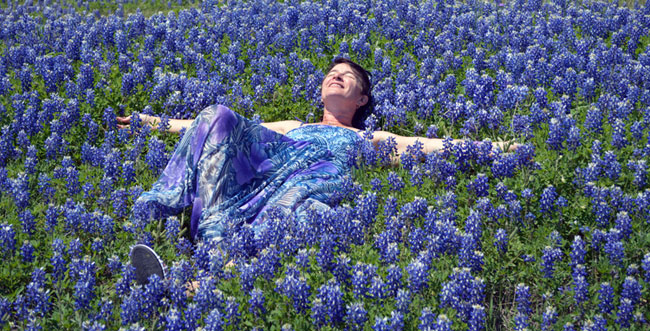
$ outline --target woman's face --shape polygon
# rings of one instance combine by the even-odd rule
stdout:
[[[360,80],[349,65],[345,63],[340,63],[335,66],[328,72],[323,81],[321,86],[322,100],[326,107],[330,109],[334,106],[347,109],[354,110],[367,103],[368,97],[362,94],[362,89]]]

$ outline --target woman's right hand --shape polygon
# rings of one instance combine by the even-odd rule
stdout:
[[[152,127],[157,126],[161,121],[160,117],[143,114],[136,114],[143,125],[148,125]],[[117,116],[116,119],[118,123],[118,128],[129,128],[133,115],[126,116],[128,117],[123,117]]]

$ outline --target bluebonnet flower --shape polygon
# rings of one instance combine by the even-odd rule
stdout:
[[[262,315],[266,313],[266,310],[264,306],[265,300],[263,291],[255,287],[250,293],[250,298],[248,302],[250,304],[249,311],[257,317]]]
[[[435,318],[436,318],[429,307],[424,307],[419,318],[420,324],[419,322],[418,328],[419,330],[426,331],[434,330],[435,325],[436,321]]]
[[[209,314],[206,316],[204,330],[209,331],[219,331],[224,329],[224,322],[223,320],[224,318],[219,309],[216,309],[216,308],[211,310]],[[190,329],[192,328],[187,328]]]
[[[298,267],[303,268],[307,268],[309,265],[309,261],[310,253],[307,249],[301,248],[297,253],[295,256],[295,263]],[[338,257],[337,258],[337,266],[335,266],[334,270],[337,270],[337,268],[341,262],[344,257],[340,256]],[[349,259],[346,260],[349,262]]]
[[[276,290],[291,299],[295,310],[300,313],[304,311],[307,307],[307,302],[310,292],[311,287],[308,285],[304,277],[300,275],[300,272],[293,267],[289,266],[285,277],[276,280]]]
[[[30,236],[34,234],[36,222],[36,218],[32,214],[30,210],[25,210],[21,212],[20,211],[19,218],[22,225],[23,233],[24,233]]]
[[[179,331],[184,329],[184,321],[183,323],[181,312],[175,308],[171,308],[164,317],[164,323],[166,330],[173,331]]]
[[[165,233],[168,240],[172,243],[176,243],[180,232],[180,222],[176,216],[170,216],[172,217],[168,217],[165,223]]]
[[[486,318],[485,308],[481,305],[475,304],[472,308],[469,321],[468,322],[468,330],[475,331],[479,331],[484,330],[485,326]]]
[[[140,287],[136,287],[132,289],[127,298],[126,297],[120,306],[120,315],[123,325],[128,325],[135,322],[139,321],[143,312],[142,310],[145,298],[143,296],[143,291]]]
[[[418,227],[415,227],[409,232],[408,237],[408,244],[410,249],[413,254],[417,254],[424,248],[426,237],[427,235],[425,231]]]
[[[385,286],[387,296],[395,296],[397,292],[402,286],[402,276],[403,278],[402,268],[395,264],[389,266],[387,270],[387,274]]]
[[[443,283],[440,296],[441,307],[450,306],[456,310],[463,321],[467,321],[470,317],[472,305],[481,303],[484,298],[484,289],[485,285],[483,280],[479,278],[475,278],[471,276],[470,269],[466,268],[455,268],[449,277],[450,281]]]
[[[392,161],[393,156],[397,151],[397,143],[393,137],[389,137],[389,138],[382,141],[378,144],[377,148],[377,159],[380,165],[385,166],[390,165]]]
[[[650,253],[646,253],[642,261],[642,267],[644,271],[645,277],[644,279],[646,283],[650,283]]]
[[[601,248],[603,243],[606,242],[607,238],[607,234],[601,230],[599,229],[594,229],[592,233],[592,238],[591,242],[592,246],[593,249],[599,251]]]
[[[515,293],[515,299],[517,303],[517,311],[522,314],[526,316],[530,315],[532,312],[530,300],[530,288],[524,284],[522,282],[516,286]]]
[[[122,268],[122,278],[116,282],[115,291],[116,295],[121,296],[125,296],[130,294],[131,290],[131,285],[135,279],[135,269],[132,265],[128,264],[124,264]]]
[[[410,181],[411,185],[413,185],[419,187],[424,183],[424,179],[423,177],[424,173],[422,169],[419,165],[415,165],[410,169],[409,173],[411,176]]]
[[[635,141],[642,141],[644,134],[644,125],[642,121],[636,121],[631,125],[630,130]]]
[[[372,330],[375,331],[387,331],[391,330],[387,316],[382,318],[378,316],[376,316],[374,325],[372,326]]]
[[[541,195],[540,200],[540,213],[550,213],[556,210],[555,202],[558,197],[558,195],[555,189],[552,185],[550,185],[544,189]]]
[[[166,164],[168,160],[168,154],[165,149],[165,144],[154,136],[149,141],[148,147],[148,151],[145,157],[145,160],[150,169],[154,174],[158,174]]]
[[[184,238],[180,238],[175,246],[178,251],[177,250],[177,255],[189,255],[191,251],[192,247],[192,244],[188,239]]]
[[[389,264],[397,262],[399,258],[400,252],[399,248],[397,243],[393,242],[391,242],[386,245],[385,249],[381,249],[381,258],[384,263]]]
[[[389,320],[389,328],[392,330],[403,330],[404,328],[404,313],[395,311],[391,311],[391,316]]]
[[[412,145],[407,146],[406,151],[400,155],[400,163],[403,167],[403,168],[407,170],[411,170],[416,164],[420,162],[420,160],[424,159],[423,146],[422,142],[416,139],[416,142]]]
[[[216,251],[217,245],[216,240],[205,240],[201,241],[194,247],[193,258],[196,267],[201,270],[208,271],[210,268],[211,258],[211,254]]]
[[[587,274],[584,265],[579,264],[575,266],[573,273],[573,277],[574,297],[576,304],[580,306],[584,302],[588,299],[588,288],[589,284],[586,279],[587,279]]]
[[[346,308],[347,308],[345,319],[347,327],[351,330],[363,330],[363,328],[368,319],[367,312],[362,302],[355,302],[357,303],[348,304]]]
[[[239,311],[239,305],[236,300],[234,296],[229,296],[226,301],[225,314],[226,321],[227,325],[229,325],[233,327],[237,327],[239,323],[239,319],[240,315]]]
[[[607,329],[607,320],[600,315],[595,315],[593,319],[593,322],[589,321],[584,325],[586,329],[588,326],[592,327],[588,330],[599,331],[606,331]]]
[[[280,256],[278,251],[275,245],[271,244],[266,248],[262,249],[262,250],[259,254],[259,270],[260,274],[268,280],[274,277],[275,273],[277,269],[280,265]]]
[[[572,245],[572,250],[570,254],[571,260],[570,265],[573,269],[577,265],[584,265],[585,263],[586,248],[586,244],[580,236],[575,236]]]
[[[112,255],[112,256],[108,258],[108,262],[107,266],[111,275],[115,275],[122,270],[123,266],[123,265],[120,260],[116,255]]]
[[[25,240],[22,245],[21,248],[22,261],[25,263],[29,263],[33,262],[34,258],[33,253],[34,255],[34,248],[28,240]]]
[[[370,182],[370,184],[372,188],[372,190],[377,191],[381,191],[382,187],[383,187],[382,184],[381,179],[377,178],[373,178]]]
[[[437,318],[435,323],[432,328],[432,330],[437,331],[451,331],[452,321],[444,314],[440,314]]]
[[[593,134],[602,134],[603,130],[602,125],[603,119],[604,117],[602,111],[598,108],[592,105],[587,112],[584,124],[584,127]]]
[[[627,266],[626,275],[629,276],[635,276],[639,275],[639,269],[637,264],[633,263]]]
[[[469,234],[463,234],[461,241],[462,243],[460,252],[458,253],[459,265],[461,267],[466,267],[477,273],[481,271],[484,263],[483,258],[483,254],[478,246],[480,241],[477,240],[473,235]]]
[[[504,254],[507,252],[508,246],[508,238],[507,234],[505,230],[501,228],[499,228],[495,234],[494,237],[494,244],[497,249],[499,253]]]
[[[352,271],[351,280],[353,288],[353,291],[355,298],[360,298],[366,295],[369,287],[370,281],[376,274],[376,266],[369,265],[359,262],[357,262]]]
[[[395,297],[395,309],[400,312],[405,313],[409,312],[409,308],[411,303],[411,294],[409,290],[407,289],[401,288],[397,290],[397,293]]]
[[[626,136],[625,124],[621,118],[617,118],[612,126],[613,131],[612,134],[612,146],[618,149],[621,149],[628,145],[628,142]]]
[[[624,281],[622,286],[621,297],[625,298],[630,300],[633,306],[635,306],[639,303],[641,296],[642,287],[636,279],[630,276],[627,276]]]
[[[468,190],[473,191],[477,198],[483,197],[488,195],[489,186],[488,181],[488,177],[483,174],[479,173],[474,181],[473,181],[469,184],[468,185]]]
[[[623,238],[628,239],[632,233],[632,222],[631,218],[626,211],[622,211],[617,214],[617,216],[615,221],[616,223],[616,229],[619,230]]]
[[[625,253],[624,247],[621,241],[622,237],[620,230],[613,228],[606,234],[606,241],[604,247],[604,251],[609,257],[610,263],[617,266],[621,266]]]
[[[600,198],[595,198],[592,202],[592,210],[596,217],[596,221],[599,226],[604,227],[608,226],[610,222],[611,206],[604,199]]]
[[[631,300],[627,298],[621,297],[620,302],[618,309],[616,322],[620,327],[625,328],[630,328],[630,321],[633,317],[634,305]]]
[[[13,225],[4,223],[0,225],[0,244],[1,252],[6,255],[13,256],[16,244],[16,233],[13,229]]]
[[[135,170],[133,161],[129,160],[125,161],[122,167],[122,176],[123,184],[128,187],[129,186],[134,182],[135,178]]]
[[[359,197],[355,199],[356,207],[356,218],[360,220],[365,228],[374,223],[375,218],[377,214],[378,204],[378,198],[376,192],[368,192]]]
[[[514,115],[511,126],[514,133],[520,135],[524,137],[532,137],[533,133],[533,129],[530,116],[528,115]]]
[[[19,309],[29,308],[31,316],[45,316],[51,308],[49,290],[46,290],[45,277],[45,271],[41,268],[37,268],[32,273],[30,282],[25,288],[25,300],[22,304],[28,307],[22,307]],[[17,315],[22,315],[22,313],[17,312]]]
[[[555,269],[555,263],[562,259],[562,251],[557,247],[546,246],[543,250],[542,260],[541,264],[543,273],[545,278],[553,278],[553,274]]]
[[[198,313],[209,311],[216,308],[221,309],[225,308],[225,301],[223,293],[218,289],[216,287],[216,280],[212,277],[206,276],[205,272],[200,272],[197,278],[199,281],[199,287],[194,297],[194,301],[197,305],[199,310]],[[191,309],[191,305],[189,305],[187,309]]]
[[[128,212],[127,205],[127,193],[122,187],[112,192],[111,196],[113,211],[116,218],[122,218],[126,216]]]
[[[644,325],[648,323],[645,317],[642,312],[638,311],[634,314],[633,319],[634,323],[640,325]],[[607,321],[603,319],[603,321],[602,325],[605,326],[607,325]]]
[[[566,122],[570,122],[563,117],[559,118],[554,117],[550,120],[549,129],[549,137],[546,141],[547,145],[553,150],[560,150],[563,148],[563,144],[567,137]]]
[[[604,153],[603,162],[603,167],[608,178],[614,181],[618,180],[622,169],[620,163],[618,162],[616,154],[612,151],[608,151]]]
[[[320,237],[319,244],[319,249],[316,254],[316,260],[321,268],[324,270],[329,270],[332,268],[334,256],[334,250],[335,244],[334,239],[334,235],[330,234],[324,234]]]
[[[567,149],[570,151],[575,151],[580,145],[581,147],[581,139],[580,130],[577,126],[573,125],[569,128],[569,130],[566,142],[567,142]]]
[[[80,276],[74,287],[75,289],[74,297],[75,295],[75,310],[84,310],[88,308],[92,299],[95,297],[94,289],[95,283],[95,276],[94,263],[90,263],[88,269],[83,270],[82,274]]]
[[[319,289],[316,298],[320,300],[325,305],[326,317],[327,323],[331,323],[331,325],[335,325],[343,320],[344,314],[343,297],[343,293],[339,285],[333,277],[327,283],[322,285]]]
[[[406,268],[408,274],[408,278],[409,288],[412,293],[418,293],[422,289],[427,287],[428,279],[428,266],[420,261],[416,260],[409,264]]]
[[[640,160],[636,161],[630,160],[627,165],[629,169],[633,171],[634,175],[633,184],[640,189],[646,186],[648,168],[646,160]]]
[[[80,256],[82,252],[83,245],[79,238],[75,238],[74,240],[70,241],[68,251],[68,255],[72,258],[80,258]]]
[[[569,322],[567,322],[563,327],[563,331],[575,331],[575,329],[571,323]]]
[[[320,298],[315,298],[312,304],[311,310],[311,314],[310,316],[315,327],[320,328],[327,323],[327,309]]]
[[[541,323],[542,330],[546,331],[549,330],[553,330],[553,325],[557,322],[558,316],[557,310],[552,306],[547,306],[545,311],[542,316],[542,325]]]
[[[390,191],[398,191],[398,192],[402,190],[404,186],[404,182],[403,182],[401,177],[396,173],[392,171],[388,173],[388,175],[387,179]]]
[[[19,173],[16,177],[11,184],[11,193],[14,199],[16,206],[19,210],[25,210],[29,205],[30,201],[29,178],[27,174],[23,173]]]

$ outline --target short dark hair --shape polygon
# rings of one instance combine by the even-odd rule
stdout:
[[[365,127],[365,120],[372,114],[373,106],[373,100],[371,92],[370,72],[369,72],[358,64],[347,58],[338,57],[331,62],[326,72],[327,73],[335,66],[342,63],[350,66],[353,72],[361,84],[361,94],[368,97],[367,103],[357,109],[351,123],[353,127],[363,130]]]

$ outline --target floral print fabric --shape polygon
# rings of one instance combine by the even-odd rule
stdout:
[[[158,216],[174,215],[192,204],[191,227],[191,237],[220,240],[245,223],[250,223],[257,234],[263,229],[267,210],[273,206],[285,213],[296,213],[299,218],[308,208],[327,209],[334,203],[331,198],[340,188],[344,176],[350,172],[349,156],[359,147],[360,137],[354,131],[340,127],[321,125],[303,125],[283,135],[270,130],[247,119],[224,106],[207,107],[199,115],[184,135],[159,179],[150,190],[141,194],[136,204],[146,204],[148,208],[154,208]]]

